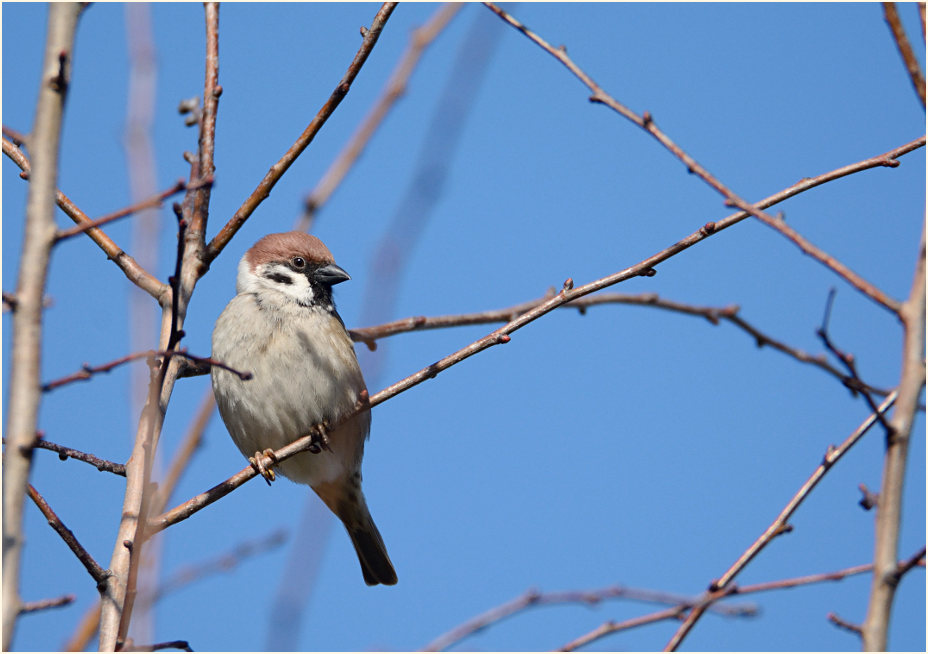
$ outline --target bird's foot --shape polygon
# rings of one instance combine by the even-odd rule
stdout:
[[[254,456],[249,458],[250,465],[265,479],[269,486],[277,477],[272,467],[278,463],[273,449],[268,448],[262,452],[256,452]]]
[[[329,424],[327,420],[324,420],[323,422],[315,426],[311,432],[312,437],[312,441],[308,449],[311,452],[317,454],[324,450],[331,452],[330,442],[328,436]]]

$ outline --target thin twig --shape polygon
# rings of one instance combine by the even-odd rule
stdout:
[[[169,287],[139,265],[135,259],[126,253],[98,227],[88,227],[87,234],[123,272],[128,280],[157,300]],[[79,225],[85,225],[93,222],[84,212],[77,207],[69,197],[59,190],[55,190],[55,202],[69,218]],[[33,168],[24,153],[7,138],[3,138],[2,143],[4,153],[23,171],[19,177],[30,180]]]
[[[33,448],[49,450],[58,453],[59,457],[62,461],[72,458],[92,465],[100,471],[108,472],[125,477],[125,465],[100,458],[92,454],[87,453],[67,447],[48,441],[43,438],[37,438],[33,445]]]
[[[827,619],[836,626],[855,634],[859,637],[862,636],[862,628],[839,617],[836,613],[831,612],[827,614]]]
[[[373,20],[370,28],[363,30],[364,37],[360,48],[349,66],[347,71],[328,99],[300,136],[279,161],[274,164],[252,193],[208,245],[205,255],[205,263],[209,264],[218,256],[234,235],[262,202],[287,170],[312,141],[325,123],[350,90],[351,85],[369,56],[397,3],[383,3]]]
[[[850,375],[842,380],[855,396],[858,392],[863,396],[871,412],[875,413],[880,418],[880,423],[889,437],[893,430],[884,417],[879,411],[876,403],[868,387],[861,379],[858,372],[855,357],[835,346],[829,334],[830,315],[836,295],[836,291],[833,287],[829,292],[826,302],[826,308],[821,326],[816,332],[826,348],[846,367]]]
[[[318,211],[328,200],[353,166],[392,107],[405,92],[409,80],[422,54],[463,6],[459,3],[443,3],[435,12],[426,24],[413,31],[407,49],[384,87],[380,97],[346,145],[331,164],[328,169],[304,202],[304,212],[293,228],[297,231],[308,231]]]
[[[239,371],[222,362],[210,358],[193,355],[183,350],[145,350],[147,351],[133,353],[106,363],[96,366],[91,366],[85,363],[80,370],[67,376],[46,383],[41,386],[43,391],[47,392],[74,382],[90,380],[94,374],[107,373],[121,365],[142,359],[151,359],[155,357],[180,357],[200,364],[219,367],[236,375],[243,380],[251,379],[252,373],[245,371]]]
[[[151,208],[160,208],[166,199],[179,192],[186,190],[187,184],[182,180],[178,180],[175,185],[153,197],[89,222],[82,223],[65,230],[59,230],[56,236],[56,243],[83,233],[89,230]]]
[[[702,317],[715,326],[726,320],[753,337],[758,347],[769,346],[799,361],[822,369],[840,380],[847,386],[853,385],[855,391],[866,390],[885,397],[889,391],[870,386],[858,379],[854,380],[830,364],[823,355],[814,355],[773,338],[752,325],[738,315],[739,308],[735,305],[724,307],[708,307],[692,305],[665,299],[654,293],[629,294],[614,292],[601,292],[566,303],[561,309],[578,309],[582,314],[590,307],[608,304],[620,304],[650,306],[683,314]],[[362,342],[373,349],[377,340],[402,333],[459,326],[507,322],[532,309],[553,296],[553,291],[543,297],[501,309],[464,314],[455,314],[429,317],[423,316],[414,316],[375,326],[348,330],[355,342]]]
[[[78,541],[71,530],[67,528],[41,495],[40,495],[30,483],[27,487],[27,493],[45,517],[50,525],[58,534],[88,571],[98,586],[104,585],[109,573],[101,567]]]
[[[76,596],[72,594],[68,594],[63,596],[56,598],[24,603],[20,609],[20,614],[31,613],[66,606],[72,603],[76,600]]]
[[[726,589],[733,580],[775,537],[789,531],[788,520],[831,468],[842,457],[864,436],[871,427],[879,422],[877,414],[871,414],[837,447],[829,446],[822,462],[793,496],[775,519],[745,552],[741,554],[728,570],[717,580],[712,582],[704,600],[691,609],[686,619],[665,647],[665,651],[675,651],[705,612],[706,608],[717,599],[718,595],[713,595],[717,591]],[[899,391],[893,391],[880,406],[880,413],[885,413],[896,401]]]
[[[802,251],[828,267],[869,298],[898,315],[899,303],[828,254],[815,246],[782,220],[768,215],[757,205],[752,205],[733,192],[681,148],[658,128],[649,111],[640,116],[609,95],[567,55],[565,47],[555,48],[509,14],[492,3],[483,2],[489,9],[560,62],[592,92],[590,102],[602,104],[610,108],[651,135],[686,166],[688,171],[698,176],[725,198],[726,205],[739,208],[780,232],[795,243]]]
[[[558,649],[558,651],[574,651],[597,640],[614,633],[661,621],[673,619],[680,619],[682,614],[686,607],[678,606],[620,622],[608,621],[594,630],[570,642]]]
[[[697,600],[663,592],[617,586],[612,586],[602,589],[583,591],[571,591],[544,593],[534,590],[530,590],[516,598],[489,610],[435,638],[419,651],[443,651],[455,645],[467,637],[507,618],[533,607],[560,604],[585,604],[594,606],[611,599],[624,599],[634,601],[667,604],[674,606],[678,612],[682,610],[681,606],[692,606]],[[757,609],[753,605],[731,606],[713,606],[720,614],[743,617],[756,615]]]
[[[917,57],[908,39],[897,10],[896,3],[892,2],[882,2],[884,17],[891,30],[896,45],[923,108],[926,106],[926,81]],[[924,3],[920,3],[923,12]]]
[[[556,295],[513,319],[496,331],[439,361],[399,381],[370,398],[371,407],[392,397],[436,375],[440,372],[493,345],[507,342],[509,334],[557,307],[616,283],[645,274],[655,266],[701,241],[747,218],[749,213],[737,212],[717,222],[708,223],[695,232],[662,251],[624,270],[575,289],[566,288]],[[149,524],[150,533],[155,533],[185,519],[241,486],[257,474],[254,468],[250,466],[169,511],[152,519]],[[881,155],[843,167],[817,177],[806,179],[760,202],[759,206],[769,206],[817,186],[854,173],[880,166],[925,145],[925,136]],[[310,435],[301,438],[274,453],[278,461],[311,448],[314,437]]]

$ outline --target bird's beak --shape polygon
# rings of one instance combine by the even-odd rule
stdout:
[[[320,267],[315,271],[314,276],[320,283],[328,285],[334,285],[345,281],[350,280],[350,276],[347,272],[337,265],[333,263]]]

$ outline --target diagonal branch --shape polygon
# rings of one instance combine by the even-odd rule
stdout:
[[[797,244],[803,252],[815,258],[843,278],[869,298],[898,315],[899,304],[875,286],[858,275],[845,266],[810,243],[790,227],[786,226],[783,220],[766,214],[758,205],[751,205],[727,187],[681,148],[667,135],[659,129],[650,113],[646,111],[640,116],[610,96],[566,54],[566,48],[555,48],[509,14],[492,3],[483,3],[501,18],[555,58],[566,67],[592,92],[591,102],[602,104],[612,109],[651,135],[686,166],[688,171],[698,176],[725,198],[726,205],[736,207],[783,233]]]
[[[891,2],[882,2],[884,17],[892,32],[894,39],[912,83],[923,107],[926,107],[926,81],[920,65],[912,47],[908,39],[897,10],[897,3]],[[919,3],[921,11],[924,12],[924,3]]]
[[[509,342],[509,334],[556,308],[606,287],[637,276],[653,274],[655,265],[674,256],[718,232],[739,223],[750,215],[746,212],[737,212],[720,221],[708,223],[692,234],[633,266],[614,274],[574,289],[570,279],[562,291],[512,319],[496,331],[435,363],[395,383],[371,397],[368,405],[372,407],[432,377],[469,357],[494,345]],[[231,477],[180,505],[150,520],[148,528],[149,534],[153,534],[187,518],[238,488],[257,474],[255,468],[247,467]],[[783,191],[762,201],[759,205],[770,205],[784,200],[808,189],[862,170],[887,165],[901,156],[925,145],[925,138],[921,137],[901,147],[879,156],[841,168],[812,179],[805,179]],[[312,447],[315,436],[307,435],[276,451],[275,458],[280,461]]]
[[[27,493],[45,517],[49,524],[60,536],[91,575],[99,588],[104,584],[109,574],[93,558],[80,543],[76,538],[71,530],[67,528],[41,495],[40,495],[30,483],[27,487]]]
[[[394,10],[397,3],[386,2],[378,11],[369,29],[362,28],[363,39],[362,44],[345,74],[328,99],[297,140],[280,159],[271,168],[255,189],[233,216],[208,245],[205,254],[205,264],[209,264],[218,256],[234,235],[257,208],[270,194],[277,182],[312,141],[334,111],[348,93],[352,84],[374,47],[386,22]]]
[[[169,287],[140,266],[136,260],[125,252],[98,227],[90,227],[94,221],[75,205],[71,199],[59,190],[55,190],[55,202],[70,219],[80,226],[87,226],[87,234],[122,271],[131,282],[156,299],[159,299]],[[3,151],[22,171],[20,176],[24,179],[31,179],[32,165],[23,152],[11,141],[4,137],[2,141]]]
[[[685,620],[665,647],[665,651],[676,651],[682,642],[708,608],[719,596],[718,591],[727,589],[736,576],[775,538],[791,530],[788,520],[809,495],[835,463],[847,453],[867,432],[871,427],[879,422],[878,414],[872,414],[837,447],[829,446],[822,462],[789,501],[770,525],[718,580],[712,582],[703,600],[691,609]],[[883,415],[895,403],[899,393],[895,390],[884,401],[879,408]]]

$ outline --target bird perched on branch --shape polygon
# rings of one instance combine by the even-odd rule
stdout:
[[[238,371],[253,373],[249,381],[217,366],[212,366],[212,385],[221,416],[235,444],[269,482],[274,478],[273,465],[290,480],[309,485],[345,526],[356,551],[366,584],[395,584],[398,580],[381,536],[370,515],[361,487],[361,461],[371,422],[366,387],[351,340],[332,299],[333,285],[351,279],[320,240],[301,231],[266,235],[253,245],[239,261],[236,293],[216,322],[212,338],[212,358]],[[310,433],[316,433],[315,448],[277,463],[272,452]]]

